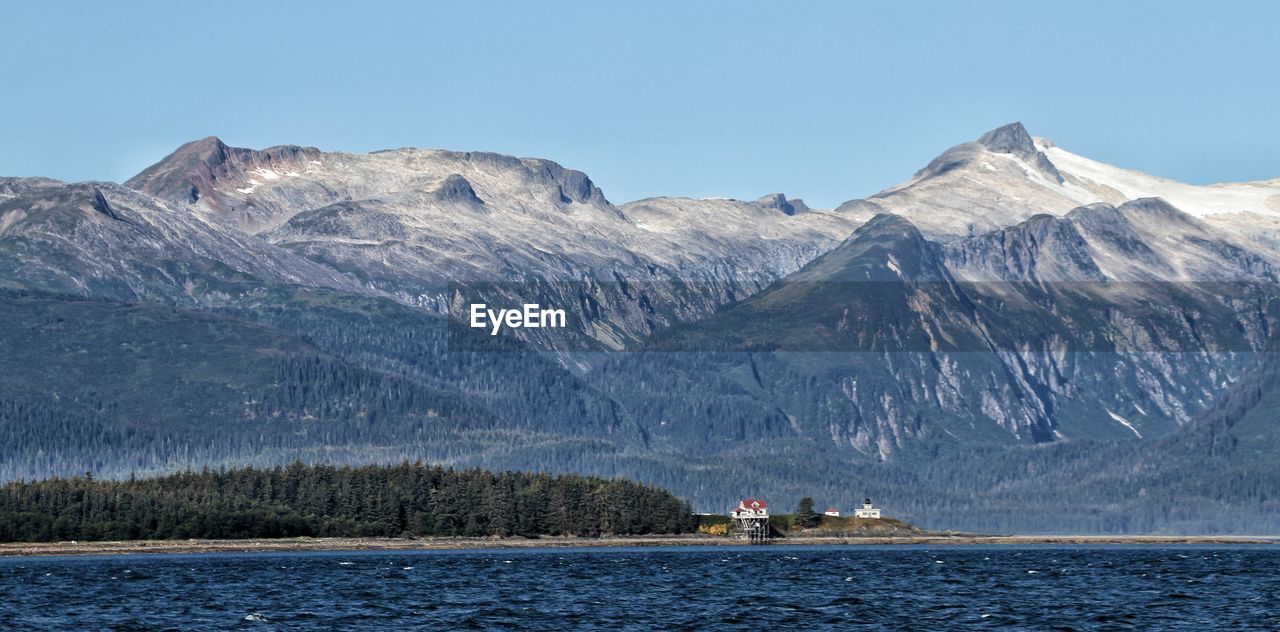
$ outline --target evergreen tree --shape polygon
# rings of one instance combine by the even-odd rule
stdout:
[[[661,489],[620,479],[507,472],[497,474],[475,469],[462,471],[406,462],[393,466],[338,467],[297,463],[285,467],[180,473],[158,478],[111,481],[82,477],[0,485],[0,541],[207,538],[459,536],[510,536],[687,533],[697,528],[689,505]]]
[[[801,498],[797,506],[795,519],[798,527],[805,528],[811,528],[820,525],[820,516],[814,511],[814,502],[812,498],[808,496]]]

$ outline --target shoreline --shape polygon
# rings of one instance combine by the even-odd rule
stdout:
[[[0,557],[231,553],[452,550],[560,548],[626,548],[704,546],[758,546],[735,538],[691,535],[659,536],[614,536],[598,538],[556,537],[536,538],[434,538],[412,539],[388,538],[299,538],[220,540],[168,540],[28,543],[0,543]],[[1280,544],[1280,536],[1238,536],[1222,535],[1176,536],[1007,535],[1002,536],[952,535],[924,535],[920,536],[809,537],[799,536],[774,540],[769,546],[862,545],[896,545],[909,546],[932,545],[1133,545],[1148,544],[1181,545],[1187,544],[1270,545]]]

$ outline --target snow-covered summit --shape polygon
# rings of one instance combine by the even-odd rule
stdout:
[[[908,180],[867,198],[844,203],[838,210],[867,218],[879,212],[890,212],[906,217],[932,238],[950,239],[1011,226],[1042,213],[1059,216],[1081,206],[1102,202],[1115,207],[1139,198],[1161,198],[1187,214],[1239,231],[1242,220],[1262,227],[1280,221],[1280,181],[1206,185],[1194,185],[1158,177],[1091,160],[1066,151],[1047,139],[1031,136],[1021,123],[1012,123],[983,134],[977,141],[960,144],[945,151]]]

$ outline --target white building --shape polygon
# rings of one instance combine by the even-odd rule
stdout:
[[[754,543],[766,543],[770,540],[771,528],[769,524],[768,506],[765,501],[753,499],[743,499],[737,507],[731,510],[730,515],[738,529],[739,537]]]
[[[856,518],[871,519],[881,519],[881,510],[873,505],[869,499],[865,499],[862,507],[858,508],[854,510],[854,515]]]
[[[838,509],[834,507],[829,507],[824,513],[824,515],[834,517],[840,517],[841,513]]]
[[[731,511],[731,517],[735,519],[754,518],[768,518],[768,507],[766,502],[760,500],[750,499],[745,499],[740,502],[738,506]]]

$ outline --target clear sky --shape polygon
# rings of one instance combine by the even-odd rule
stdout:
[[[1014,119],[1076,154],[1195,183],[1280,178],[1280,2],[842,2],[822,3],[686,2],[241,2],[3,2],[0,12],[0,175],[42,175],[71,180],[123,180],[192,138],[216,135],[233,145],[255,147],[292,143],[353,152],[407,146],[490,151],[545,157],[587,172],[615,203],[653,195],[753,197],[780,191],[825,208],[901,181],[945,148]]]

